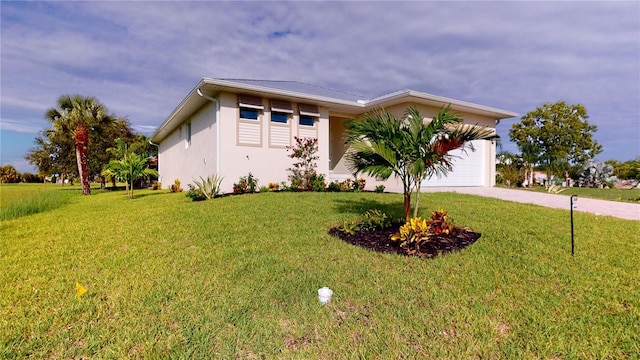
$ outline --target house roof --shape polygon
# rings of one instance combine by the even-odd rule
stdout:
[[[300,103],[308,103],[329,108],[331,113],[345,114],[354,116],[379,107],[383,107],[410,102],[441,107],[444,104],[450,104],[452,110],[478,114],[500,119],[518,116],[518,114],[508,111],[411,90],[401,90],[370,99],[366,99],[357,95],[295,81],[283,81],[240,79],[221,79],[203,78],[189,93],[164,121],[151,137],[152,141],[159,142],[208,101],[197,93],[199,89],[206,96],[214,97],[221,92],[240,93],[270,98],[275,100],[280,99]]]
[[[268,89],[277,89],[283,91],[295,93],[305,94],[318,97],[332,98],[347,101],[357,101],[363,99],[365,97],[341,91],[304,83],[295,81],[260,80],[244,79],[217,79],[217,80],[233,82],[240,84],[244,84],[248,86],[257,87]]]

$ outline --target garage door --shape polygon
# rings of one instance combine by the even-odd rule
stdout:
[[[472,142],[475,151],[467,150],[466,153],[460,150],[455,150],[450,153],[458,157],[454,161],[453,170],[445,177],[438,178],[435,176],[430,179],[423,182],[422,186],[432,187],[439,186],[487,186],[486,182],[487,168],[487,157],[490,147],[490,141],[480,140]]]

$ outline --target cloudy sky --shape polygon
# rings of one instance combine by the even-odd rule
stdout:
[[[546,102],[564,101],[585,104],[592,124],[599,126],[595,138],[605,149],[598,159],[627,161],[640,155],[640,2],[270,2],[113,2],[107,1],[23,2],[1,1],[1,94],[0,163],[15,165],[19,171],[35,171],[23,158],[38,132],[50,127],[42,114],[63,94],[95,95],[111,112],[128,118],[136,131],[150,135],[202,77],[283,80],[294,80],[362,95],[366,99],[405,88],[513,111],[523,115]],[[508,130],[518,118],[502,121],[498,128],[505,150],[518,151],[508,140]]]

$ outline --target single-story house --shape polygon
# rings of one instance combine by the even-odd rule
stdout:
[[[367,99],[348,93],[293,81],[248,80],[203,78],[187,95],[152,135],[151,141],[159,145],[159,180],[166,189],[178,178],[184,186],[201,176],[206,177],[215,173],[223,177],[222,192],[232,192],[233,183],[251,172],[259,181],[259,187],[288,180],[288,169],[293,163],[286,148],[294,144],[294,136],[318,138],[317,172],[325,175],[328,182],[353,178],[345,162],[346,147],[343,138],[346,119],[356,119],[366,112],[382,107],[400,117],[408,106],[416,105],[427,119],[435,116],[442,107],[448,105],[463,117],[465,123],[495,128],[501,119],[518,116],[512,112],[410,90],[402,90],[371,99]],[[429,179],[422,186],[493,186],[495,182],[495,143],[488,141],[478,141],[473,144],[475,152],[460,153],[453,171],[446,177]],[[390,191],[401,189],[401,184],[393,177],[384,183],[368,177],[366,189],[382,184]]]

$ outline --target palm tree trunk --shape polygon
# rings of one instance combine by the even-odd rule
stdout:
[[[403,204],[403,208],[406,222],[407,221],[409,221],[411,217],[411,207],[410,209],[411,201],[411,193],[406,191],[405,190],[403,197],[404,200]]]
[[[417,186],[416,191],[416,199],[414,207],[414,214],[413,216],[414,218],[417,217],[418,210],[420,197],[420,188],[421,187]]]
[[[74,139],[76,147],[76,155],[80,179],[82,187],[82,195],[90,195],[91,193],[89,177],[88,161],[87,152],[87,146],[89,138],[89,133],[86,124],[80,123],[76,128],[74,136]]]

